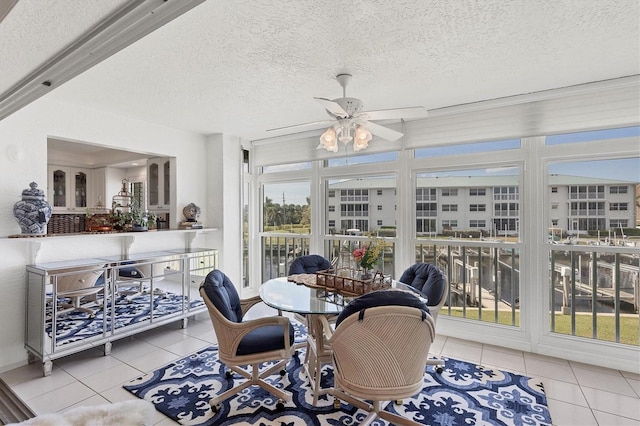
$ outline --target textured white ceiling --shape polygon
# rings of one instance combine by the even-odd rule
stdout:
[[[354,75],[346,94],[363,99],[365,110],[420,106],[432,109],[631,75],[640,74],[640,1],[634,0],[286,0],[209,0],[48,94],[53,98],[204,134],[227,133],[251,140],[266,137],[266,129],[325,119],[326,115],[313,96],[335,98],[343,94],[333,76],[344,71]],[[3,83],[35,65],[36,59],[73,33],[79,22],[94,22],[97,16],[112,9],[122,1],[48,0],[46,14],[42,0],[21,0],[0,26],[1,79]]]

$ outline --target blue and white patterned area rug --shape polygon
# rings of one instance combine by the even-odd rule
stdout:
[[[153,302],[153,319],[182,312],[188,306],[192,309],[205,305],[202,300],[196,299],[190,302],[186,296],[169,292],[159,295],[153,295],[145,294],[127,298],[123,296],[118,297],[115,302],[115,315],[114,328],[117,329],[151,320],[151,302]],[[110,313],[111,305],[108,301],[106,311],[96,305],[90,308],[94,310],[94,316],[78,310],[58,315],[56,323],[56,345],[63,345],[97,336],[101,336],[103,331],[110,332],[112,323]],[[52,325],[49,317],[44,328],[50,338],[52,333]]]
[[[321,395],[316,406],[312,406],[312,393],[301,365],[304,358],[304,349],[290,360],[285,378],[275,374],[268,381],[292,394],[292,401],[287,403],[281,412],[276,409],[277,399],[257,386],[251,386],[223,403],[218,414],[212,411],[208,400],[244,379],[236,375],[231,379],[226,379],[224,366],[219,362],[216,347],[208,347],[132,381],[123,387],[138,397],[152,402],[158,411],[184,425],[266,425],[282,426],[313,425],[351,425],[360,423],[366,416],[366,412],[343,402],[340,409],[334,409],[332,395]],[[410,399],[405,399],[402,405],[388,403],[386,410],[398,413],[422,424],[443,426],[470,425],[552,425],[542,384],[531,378],[499,370],[489,369],[463,361],[444,358],[446,364],[442,374],[436,374],[431,367],[427,368],[421,393]],[[333,383],[333,369],[325,365],[322,374],[323,387]],[[389,425],[387,421],[377,420],[374,426]]]

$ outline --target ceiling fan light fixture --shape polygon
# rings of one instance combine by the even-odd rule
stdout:
[[[355,131],[354,146],[354,151],[359,151],[368,148],[368,144],[372,138],[372,134],[366,129],[361,126],[357,126]]]
[[[319,130],[328,122],[333,124],[320,137],[320,143],[316,148],[334,152],[338,152],[338,141],[346,145],[353,140],[353,150],[357,152],[368,148],[370,142],[374,135],[378,138],[393,142],[401,138],[404,134],[373,122],[379,120],[393,120],[409,118],[427,118],[427,110],[423,107],[413,107],[362,112],[363,104],[361,99],[346,97],[346,87],[353,76],[345,73],[337,75],[336,79],[343,89],[343,97],[335,99],[317,97],[313,98],[319,102],[330,116],[331,120],[318,121],[295,126],[290,126],[273,129],[267,131],[277,131],[297,129]]]
[[[335,129],[332,127],[330,127],[321,135],[320,140],[321,146],[326,150],[332,152],[338,152],[338,141]]]
[[[338,132],[340,136],[338,136],[338,140],[344,144],[346,145],[349,141],[350,142],[353,138],[351,134],[351,127],[347,126],[344,126],[340,127]]]

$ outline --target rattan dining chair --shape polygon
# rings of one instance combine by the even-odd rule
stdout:
[[[320,270],[325,270],[331,268],[331,262],[327,259],[320,255],[314,254],[306,255],[295,258],[291,263],[289,269],[289,275],[298,274],[310,274],[318,272]]]
[[[322,256],[317,254],[310,254],[297,257],[290,263],[288,274],[289,276],[299,274],[315,274],[317,271],[330,269],[332,266],[330,261]],[[313,348],[311,348],[308,342],[300,342],[293,345],[295,350],[306,348],[304,364],[307,364]],[[303,324],[308,325],[305,316],[301,314],[295,314],[294,318]],[[316,352],[316,361],[327,358],[328,355],[325,351],[324,358],[323,357],[321,348],[316,348],[321,352]],[[283,315],[281,311],[278,311],[279,315]],[[316,402],[314,398],[314,404]]]
[[[291,357],[294,338],[294,329],[287,317],[273,316],[242,321],[244,316],[250,307],[261,301],[259,295],[249,299],[241,300],[231,280],[221,271],[216,269],[208,274],[200,287],[200,294],[206,305],[218,340],[218,352],[220,361],[229,369],[226,373],[227,377],[232,377],[234,372],[244,377],[247,381],[235,386],[210,400],[213,411],[218,411],[220,403],[250,386],[257,385],[279,398],[276,408],[283,409],[283,401],[291,401],[291,394],[280,389],[265,381],[265,378],[279,371],[282,377],[286,374],[285,368]],[[263,372],[259,372],[259,364],[272,361],[278,361]],[[251,374],[241,367],[246,365],[251,366]]]
[[[433,320],[423,302],[416,296],[411,293],[400,290],[383,290],[364,295],[357,299],[357,306],[347,309],[340,314],[334,332],[329,326],[328,321],[323,320],[325,333],[333,351],[334,373],[334,397],[370,412],[361,425],[368,425],[379,417],[394,424],[409,425],[417,425],[422,424],[413,420],[385,410],[382,401],[392,401],[413,396],[419,392],[424,385],[425,367],[429,349],[435,335]]]
[[[435,324],[437,324],[437,318],[448,297],[449,287],[444,273],[434,265],[427,263],[416,263],[405,270],[399,280],[401,282],[409,285],[417,290],[422,296],[426,298],[428,307]],[[444,361],[437,357],[432,357],[427,360],[427,365],[433,365],[436,373],[442,373],[444,365]]]

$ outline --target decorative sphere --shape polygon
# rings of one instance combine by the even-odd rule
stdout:
[[[198,206],[193,203],[189,204],[183,208],[183,214],[187,221],[189,222],[193,222],[197,221],[198,217],[200,216],[201,210]]]

